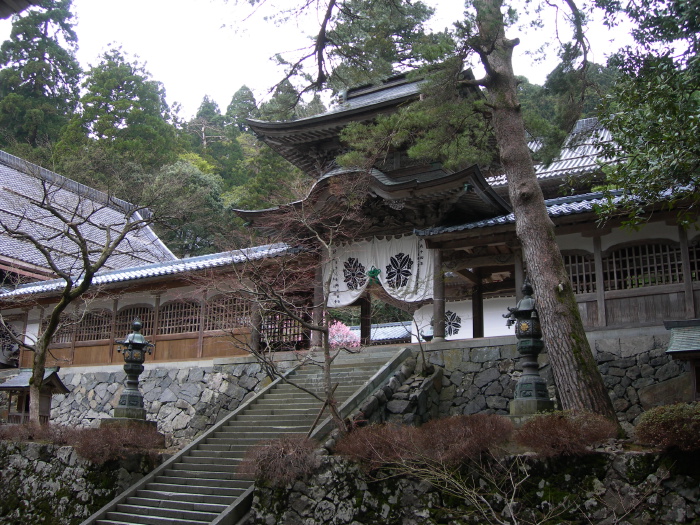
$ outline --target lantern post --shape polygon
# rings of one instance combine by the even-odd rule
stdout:
[[[533,288],[527,278],[522,287],[523,297],[514,308],[508,308],[509,313],[502,316],[507,319],[507,326],[516,325],[517,349],[521,355],[523,371],[516,385],[514,397],[510,404],[510,416],[524,416],[554,409],[554,402],[549,397],[546,381],[539,374],[538,356],[544,348],[541,328],[536,308],[536,302],[533,296]]]
[[[125,339],[116,341],[120,346],[117,351],[122,353],[125,361],[124,368],[126,375],[125,387],[114,410],[114,417],[142,421],[146,421],[146,411],[144,407],[143,397],[139,389],[139,376],[144,370],[143,364],[145,360],[146,353],[151,354],[154,345],[146,340],[141,333],[142,325],[140,319],[136,318],[132,325],[133,332],[127,335]]]

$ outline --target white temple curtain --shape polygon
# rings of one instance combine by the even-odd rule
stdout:
[[[324,284],[330,279],[330,286],[328,300],[328,307],[340,307],[352,304],[361,296],[368,284],[370,277],[366,274],[372,267],[372,243],[367,241],[332,248],[331,259],[324,269]]]
[[[375,239],[338,247],[333,249],[331,260],[324,269],[324,279],[330,279],[330,286],[328,302],[329,307],[338,307],[350,305],[361,296],[372,277],[376,278],[389,295],[401,301],[414,302],[431,298],[433,286],[433,260],[431,251],[426,249],[424,241],[414,236],[406,236],[398,239],[379,240]]]

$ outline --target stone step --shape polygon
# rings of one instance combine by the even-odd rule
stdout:
[[[266,441],[275,437],[276,436],[262,436],[259,438],[242,438],[238,439],[216,438],[208,438],[206,444],[213,445],[220,445],[227,446],[237,445],[252,446],[257,444],[262,441]]]
[[[218,513],[195,511],[180,509],[175,509],[159,507],[146,507],[130,504],[118,504],[116,510],[121,513],[132,515],[180,519],[185,519],[191,522],[201,521],[208,523],[212,521],[216,518]]]
[[[210,444],[202,443],[197,445],[197,450],[204,453],[213,452],[225,452],[236,453],[243,450],[244,454],[250,447],[250,444],[242,444],[238,443],[230,444]]]
[[[202,524],[202,525],[211,523],[211,520],[207,521],[174,518],[129,514],[111,511],[106,514],[107,521],[98,521],[98,523],[122,523],[140,525],[197,525]]]
[[[185,456],[181,459],[186,463],[192,461],[216,461],[230,459],[242,459],[250,448],[242,446],[234,450],[190,450],[189,456]]]
[[[153,481],[111,509],[100,523],[104,525],[197,525],[211,522],[248,489],[252,486],[252,480],[244,479],[238,469],[243,459],[252,446],[280,436],[294,435],[305,436],[321,410],[323,402],[289,384],[281,382],[266,392],[224,425],[208,435],[205,439],[158,473]],[[395,353],[396,349],[386,353],[340,356],[333,366],[332,381],[336,387],[335,396],[339,403],[350,397],[372,377]],[[323,396],[324,377],[319,367],[308,365],[292,373],[289,379]],[[329,410],[324,410],[322,419],[329,417]]]
[[[178,492],[154,490],[147,489],[137,490],[135,498],[145,499],[158,500],[164,503],[172,501],[178,503],[186,504],[190,503],[195,504],[218,505],[226,507],[234,501],[235,497],[227,495],[200,494],[196,493]]]
[[[185,501],[163,498],[162,496],[149,498],[136,496],[127,498],[127,504],[143,507],[154,507],[165,508],[175,510],[182,510],[212,513],[218,514],[226,508],[230,502],[225,504],[223,503],[210,503]]]
[[[202,465],[194,464],[187,464],[186,466],[167,469],[163,472],[163,478],[170,482],[174,483],[181,479],[186,480],[194,484],[202,480],[216,480],[220,482],[235,481],[239,475],[239,469],[238,465],[233,465],[217,467],[218,470],[210,470],[202,467]],[[213,465],[205,465],[205,467],[210,467]],[[185,481],[183,484],[187,484]]]
[[[195,450],[191,450],[190,452],[192,456],[203,457],[215,457],[220,454],[223,457],[238,457],[238,454],[245,454],[249,447],[250,446],[241,444],[235,445],[225,445],[203,444],[199,444]]]
[[[222,428],[238,428],[238,424],[266,424],[269,422],[274,421],[274,425],[292,425],[311,424],[315,417],[285,417],[275,416],[273,420],[269,415],[253,414],[244,413],[236,416],[237,418]]]
[[[192,455],[188,455],[181,458],[182,459],[181,463],[190,465],[194,464],[199,465],[210,465],[233,466],[239,465],[244,454],[243,452],[240,456],[236,457],[230,455],[226,456],[212,456]]]
[[[312,400],[318,402],[318,400],[312,395],[306,392],[300,390],[294,387],[290,387],[286,389],[277,389],[264,394],[261,400],[274,399],[278,401],[284,401],[295,402],[301,400]],[[364,383],[356,385],[358,386],[353,385],[345,387],[339,386],[334,393],[335,397],[348,397],[364,384]],[[325,394],[323,389],[309,389],[322,399],[325,399]]]
[[[276,436],[282,437],[283,435],[304,433],[308,431],[309,426],[305,425],[284,427],[280,426],[273,427],[269,426],[260,426],[250,425],[218,431],[214,434],[213,438],[226,438],[230,439],[247,438],[256,438],[261,439],[272,438]]]
[[[224,487],[219,479],[215,485],[202,485],[188,484],[168,483],[167,481],[157,481],[148,484],[147,490],[162,492],[167,492],[189,494],[195,494],[221,496],[236,498],[242,494],[244,490],[250,486],[253,482],[240,480],[238,483],[228,482]]]
[[[282,398],[277,399],[265,397],[257,401],[251,409],[253,410],[259,407],[272,407],[289,408],[300,409],[304,408],[307,409],[316,407],[320,408],[324,403],[308,395],[306,399],[296,399],[292,400],[288,403],[284,403]]]
[[[231,478],[227,478],[219,479],[213,476],[218,473],[204,472],[211,477],[189,477],[187,471],[176,471],[168,469],[163,473],[166,475],[160,475],[156,477],[155,482],[157,484],[173,485],[190,488],[200,487],[192,490],[195,493],[207,493],[208,488],[231,489],[243,488],[249,485],[251,481]],[[230,473],[221,473],[221,475],[227,475]]]
[[[259,407],[257,403],[253,406],[244,412],[247,415],[258,415],[279,416],[288,417],[305,416],[311,414],[317,414],[320,408],[320,404],[315,408],[282,408],[274,404]]]

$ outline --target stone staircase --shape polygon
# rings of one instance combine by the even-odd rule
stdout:
[[[317,417],[322,403],[308,394],[279,379],[272,383],[174,456],[85,521],[82,525],[121,525],[130,524],[153,525],[235,525],[248,511],[252,498],[253,482],[241,478],[237,471],[241,461],[250,447],[261,441],[285,435],[306,435]],[[398,352],[377,352],[338,356],[332,368],[332,383],[338,385],[335,392],[340,408],[341,416],[345,417],[361,404],[367,396],[388,380],[410,354],[410,350],[404,349]],[[321,367],[306,364],[287,375],[288,379],[315,392],[322,392],[323,385]],[[314,437],[321,437],[332,429],[333,425],[325,411],[314,432]]]

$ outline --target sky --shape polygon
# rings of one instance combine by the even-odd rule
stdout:
[[[233,95],[241,86],[246,85],[253,90],[257,100],[267,98],[270,87],[281,79],[281,71],[270,59],[275,53],[294,50],[306,45],[305,35],[310,35],[318,27],[315,13],[300,22],[278,27],[264,20],[265,13],[259,12],[249,17],[252,8],[246,5],[236,6],[234,0],[113,0],[73,0],[73,10],[77,18],[76,30],[79,46],[77,57],[84,69],[97,63],[99,55],[115,42],[131,56],[138,55],[154,79],[164,83],[168,104],[176,102],[182,106],[179,117],[188,119],[194,116],[205,94],[215,101],[224,112]],[[524,52],[535,47],[535,43],[547,38],[543,31],[520,35],[523,43],[517,47],[514,62],[516,73],[526,76],[531,82],[541,84],[556,63],[553,55],[544,63],[535,63]],[[451,25],[463,13],[460,0],[424,0],[436,9],[437,18],[433,27],[440,29]],[[594,52],[592,59],[600,63],[605,62],[605,53],[617,47],[610,40],[624,36],[599,29],[591,37]],[[0,42],[10,36],[11,20],[0,20]],[[291,0],[269,0],[288,4]]]

